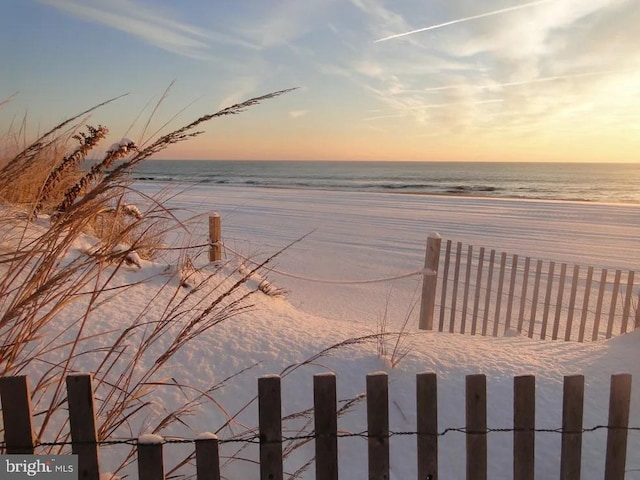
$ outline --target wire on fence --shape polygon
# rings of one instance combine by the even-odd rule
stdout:
[[[322,279],[302,276],[282,271],[252,260],[229,247],[224,247],[245,261],[257,266],[261,266],[262,269],[287,277],[299,280],[316,283],[339,285],[354,285],[378,283],[382,283],[411,277],[419,275],[433,275],[437,273],[429,269],[422,269],[395,276],[389,277],[361,280],[344,280]]]
[[[442,437],[450,433],[462,433],[468,435],[484,435],[492,433],[508,433],[519,432],[526,433],[530,432],[541,433],[568,434],[579,434],[590,433],[602,430],[640,431],[640,426],[625,427],[604,425],[597,425],[592,427],[588,427],[577,430],[567,430],[560,428],[489,428],[482,430],[474,430],[463,427],[450,427],[436,433],[428,433],[413,431],[391,431],[386,435],[369,435],[368,431],[354,432],[343,432],[327,436],[338,438],[360,438],[367,439],[371,438],[386,439],[396,436],[433,436]],[[232,443],[262,444],[269,443],[281,443],[302,440],[312,440],[318,436],[314,433],[304,435],[288,436],[283,436],[281,440],[269,442],[262,440],[260,434],[236,438],[222,439],[218,440],[219,444]],[[111,446],[116,445],[126,445],[135,446],[139,443],[137,438],[77,442],[68,441],[52,442],[38,442],[36,447],[85,445]],[[161,444],[193,444],[198,441],[197,439],[163,438]],[[0,442],[0,449],[6,449],[6,442]]]

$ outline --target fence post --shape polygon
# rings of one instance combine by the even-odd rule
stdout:
[[[4,428],[4,435],[7,454],[34,454],[34,438],[32,426],[32,415],[28,381],[27,376],[11,376],[0,378],[0,400],[2,404],[2,413]]]
[[[196,480],[220,480],[219,442],[218,438],[215,434],[207,432],[199,435],[195,442],[196,464]]]
[[[535,460],[535,376],[532,375],[514,376],[514,425],[513,448],[514,455],[513,472],[513,476],[514,480],[534,480]]]
[[[486,385],[486,376],[481,374],[466,376],[466,430],[467,480],[487,480],[487,408]]]
[[[220,217],[218,213],[214,212],[209,217],[209,238],[210,242],[209,257],[209,261],[213,262],[221,260],[222,256],[221,229],[221,221]]]
[[[437,282],[437,272],[439,264],[441,241],[441,237],[438,233],[434,233],[428,236],[425,258],[425,272],[423,276],[423,285],[420,312],[419,321],[419,329],[426,330],[433,330],[433,323]]]
[[[66,376],[67,397],[72,445],[72,453],[78,455],[78,479],[83,480],[96,480],[100,478],[94,403],[92,384],[92,378],[90,374],[75,374]]]
[[[316,465],[316,480],[338,480],[337,417],[336,388],[336,377],[334,373],[320,373],[313,376],[314,392],[314,414]]]
[[[147,434],[139,437],[137,446],[138,466],[138,476],[139,480],[164,480],[163,449],[163,437],[153,434]]]
[[[283,473],[282,435],[281,410],[281,378],[277,375],[266,375],[258,378],[258,400],[260,443],[260,480],[283,480]]]
[[[368,438],[368,476],[369,480],[382,480],[389,479],[390,466],[389,443],[389,422],[388,399],[388,374],[385,372],[375,372],[367,375],[366,380],[367,410]]]
[[[417,419],[417,446],[418,478],[423,479],[438,480],[438,420],[437,397],[437,378],[435,373],[421,373],[416,375]]]
[[[605,477],[608,480],[622,480],[625,476],[625,470],[627,447],[627,428],[629,424],[629,417],[632,377],[628,374],[611,375],[608,432],[606,452]]]
[[[582,435],[583,421],[584,391],[584,376],[580,375],[564,376],[563,399],[563,413],[562,426],[563,428],[561,450],[561,469],[560,480],[566,480],[580,479],[581,470]]]

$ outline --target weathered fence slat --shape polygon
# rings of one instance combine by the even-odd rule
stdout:
[[[471,334],[475,336],[477,329],[477,321],[479,309],[479,304],[481,292],[481,288],[483,265],[484,262],[485,248],[481,246],[479,253],[479,257],[476,278],[475,292]]]
[[[451,300],[450,318],[449,325],[449,333],[455,333],[455,318],[457,303],[458,291],[460,268],[462,249],[462,242],[457,242],[455,255],[454,276],[452,293]]]
[[[586,281],[585,282],[584,294],[581,319],[578,341],[583,343],[585,333],[590,296],[594,268],[590,265],[588,268]]]
[[[602,269],[601,273],[600,284],[599,288],[593,327],[592,340],[594,341],[598,339],[601,316],[603,305],[604,292],[605,290],[608,272],[607,269]]]
[[[517,274],[518,260],[518,255],[514,254],[512,257],[512,265],[510,277],[510,283],[509,288],[507,308],[505,322],[505,332],[507,332],[511,327],[512,310],[514,297],[515,293],[515,287]]]
[[[486,386],[486,375],[468,375],[466,378],[466,450],[467,462],[466,464],[467,480],[487,480],[487,409]]]
[[[473,247],[469,244],[467,251],[467,258],[465,274],[465,282],[464,289],[463,306],[461,320],[460,333],[464,334],[466,330],[466,318],[467,314],[470,284],[472,266],[473,254]]]
[[[524,271],[522,283],[521,297],[519,313],[518,318],[518,325],[517,330],[520,334],[522,332],[526,303],[529,276],[530,264],[531,260],[528,256],[525,259]]]
[[[628,322],[630,314],[632,293],[633,292],[634,278],[634,271],[629,271],[628,276],[625,294],[625,298],[623,310],[623,314],[620,331],[620,335],[626,333],[627,329]],[[638,307],[640,308],[640,304]]]
[[[581,461],[584,395],[584,376],[580,375],[574,375],[564,377],[563,398],[563,410],[562,429],[563,427],[561,450],[561,480],[579,480],[581,472]]]
[[[607,444],[606,453],[605,476],[606,480],[623,480],[625,476],[625,472],[627,445],[627,429],[629,422],[629,415],[631,392],[631,375],[627,374],[618,374],[611,377],[610,395]]]
[[[336,376],[332,373],[315,374],[313,378],[314,392],[314,411],[316,480],[338,480],[337,416]]]
[[[0,401],[2,405],[2,413],[4,429],[4,434],[7,454],[34,454],[34,437],[32,423],[32,413],[28,379],[26,376],[0,377]]]
[[[437,377],[435,373],[422,373],[417,375],[416,379],[417,385],[417,461],[418,479],[425,479],[438,480],[438,411],[437,404]]]
[[[513,468],[514,480],[534,480],[535,460],[535,377],[531,375],[519,376],[514,378],[514,441],[513,445],[514,459]]]
[[[539,259],[536,264],[534,287],[532,299],[531,313],[530,318],[528,334],[528,338],[533,338],[536,320],[536,315],[539,292],[543,261]]]
[[[439,325],[438,331],[443,332],[444,328],[445,308],[447,295],[448,277],[450,262],[450,260],[452,241],[448,239],[446,243],[445,260],[442,280],[441,297],[440,306]]]
[[[541,328],[540,339],[545,339],[547,330],[550,307],[551,298],[553,287],[553,283],[555,266],[555,262],[551,261],[549,264],[548,271],[547,281],[544,304],[543,318]]]
[[[436,232],[428,237],[425,258],[423,281],[422,297],[419,320],[419,329],[426,330],[433,330],[433,323],[435,311],[435,300],[437,284],[437,273],[439,269],[439,265],[441,242],[441,237]]]
[[[220,261],[222,258],[221,227],[221,219],[218,213],[214,213],[209,216],[209,238],[210,242],[209,255],[209,261]]]
[[[258,393],[260,444],[260,480],[283,480],[282,440],[281,407],[281,380],[279,375],[266,375],[258,378]]]
[[[67,375],[66,381],[70,428],[72,443],[72,453],[78,455],[78,479],[83,480],[99,480],[100,475],[95,417],[94,400],[91,375],[87,374]]]
[[[196,480],[220,480],[219,440],[215,434],[202,434],[195,442],[196,468]]]
[[[561,267],[558,289],[554,319],[554,323],[552,333],[552,339],[554,340],[558,339],[562,306],[564,294],[565,281],[566,277],[567,264],[562,262]]]
[[[606,333],[606,337],[607,339],[611,338],[613,331],[613,326],[615,317],[615,313],[617,305],[617,299],[620,285],[621,275],[621,270],[616,270],[614,279],[613,290],[611,300],[609,316]]]
[[[162,437],[155,435],[144,435],[138,438],[137,450],[138,464],[138,476],[139,480],[164,480],[164,470]]]
[[[482,336],[486,336],[488,328],[489,309],[490,305],[492,287],[493,273],[495,261],[495,250],[491,249],[490,254],[487,279],[485,302],[483,316],[482,332]]]
[[[577,293],[577,289],[579,280],[579,265],[574,265],[570,298],[568,313],[565,332],[565,341],[570,341],[572,332],[573,318],[575,310],[575,306]]]
[[[498,336],[500,318],[502,297],[506,265],[507,254],[502,251],[500,261],[499,278],[498,289],[496,297],[495,313],[494,317],[493,334],[494,338]]]
[[[368,478],[371,480],[388,480],[390,471],[389,452],[389,422],[388,399],[388,376],[386,372],[375,372],[366,376],[367,408],[368,440]]]

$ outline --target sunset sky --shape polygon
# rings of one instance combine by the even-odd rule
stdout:
[[[137,142],[158,99],[174,79],[175,83],[152,119],[151,133],[182,111],[166,128],[177,127],[195,118],[250,97],[290,87],[300,87],[296,91],[254,107],[240,116],[213,120],[200,138],[165,151],[161,158],[226,159],[569,161],[640,162],[640,0],[387,0],[201,1],[197,0],[2,0],[0,7],[0,103],[8,99],[0,108],[0,137],[19,128],[25,118],[32,135],[45,130],[68,117],[117,94],[130,95],[95,112],[88,123],[108,125],[113,140],[127,135]]]

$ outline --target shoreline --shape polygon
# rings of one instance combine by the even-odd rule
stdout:
[[[373,192],[332,191],[330,195],[320,190],[271,188],[228,185],[176,184],[171,189],[166,183],[144,183],[137,186],[145,196],[172,192],[169,204],[192,214],[200,215],[216,211],[223,217],[223,233],[249,245],[259,242],[263,246],[270,245],[274,248],[318,229],[326,229],[329,236],[341,225],[350,238],[349,244],[357,243],[368,249],[377,244],[385,251],[400,249],[405,254],[417,255],[410,268],[423,262],[423,241],[430,233],[437,232],[445,238],[561,262],[596,263],[609,268],[640,268],[633,246],[640,235],[640,208],[635,204],[506,198],[482,196],[407,194],[402,195]],[[267,228],[271,221],[283,226],[275,234]]]
[[[640,202],[635,202],[628,200],[602,200],[583,198],[568,198],[533,196],[502,195],[493,193],[496,191],[479,190],[471,191],[436,191],[432,192],[406,191],[399,189],[357,189],[276,185],[257,185],[242,183],[215,182],[203,181],[195,182],[171,180],[164,181],[146,177],[139,179],[134,179],[134,183],[157,186],[167,188],[171,185],[178,187],[240,188],[251,189],[261,189],[291,191],[325,192],[355,194],[378,194],[401,195],[453,198],[509,200],[516,201],[574,203],[580,204],[640,207]]]

